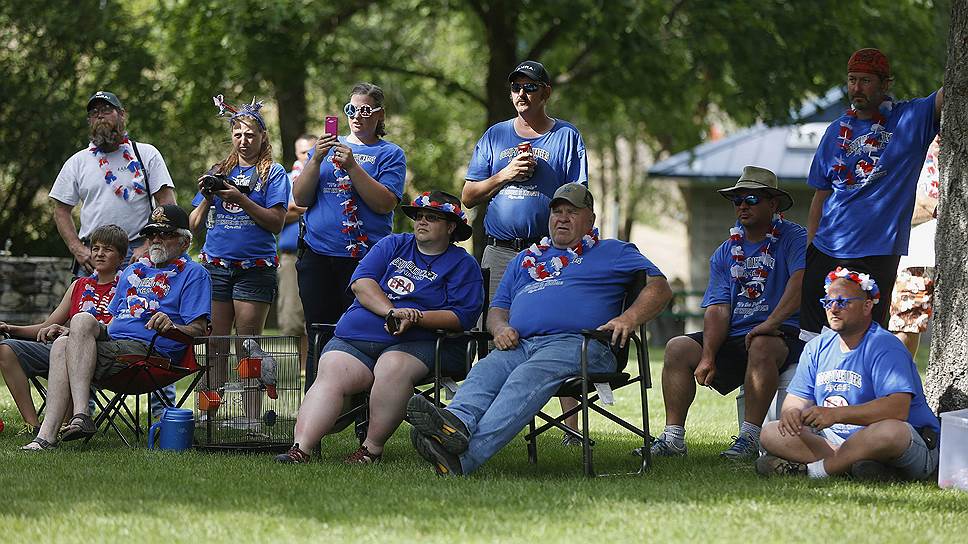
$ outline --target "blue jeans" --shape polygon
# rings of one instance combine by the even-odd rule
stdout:
[[[580,374],[580,355],[582,340],[581,334],[555,334],[521,339],[516,349],[504,351],[495,350],[475,365],[447,409],[456,415],[467,427],[470,437],[468,449],[459,457],[464,475],[474,471],[514,438],[520,431],[551,398],[566,378]],[[616,362],[611,350],[601,342],[591,341],[588,351],[588,372],[597,373],[614,371]]]

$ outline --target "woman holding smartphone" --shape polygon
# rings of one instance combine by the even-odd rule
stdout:
[[[299,289],[307,326],[314,323],[335,323],[354,300],[348,289],[351,277],[359,261],[375,243],[391,233],[394,209],[402,197],[406,172],[406,160],[401,147],[383,139],[385,127],[384,93],[378,86],[368,83],[359,83],[354,86],[343,112],[350,128],[348,136],[336,136],[332,121],[327,126],[330,131],[319,138],[293,188],[295,205],[308,208],[305,214],[304,252],[297,263]],[[307,372],[307,388],[312,384],[312,372]]]
[[[370,464],[379,462],[386,442],[402,421],[414,386],[433,370],[437,330],[462,331],[474,326],[482,310],[484,294],[481,271],[473,257],[454,243],[471,237],[471,228],[456,196],[436,190],[420,196],[402,210],[414,221],[414,234],[392,234],[377,242],[361,261],[351,278],[351,289],[356,299],[336,324],[335,336],[325,345],[319,364],[319,378],[308,391],[299,411],[294,432],[294,444],[287,453],[277,456],[275,460],[285,463],[304,463],[309,461],[309,454],[322,437],[330,432],[343,407],[343,397],[369,391],[369,422],[367,436],[359,448],[343,460],[350,464]],[[465,368],[466,338],[444,340],[441,355],[441,365],[446,371],[458,371]]]

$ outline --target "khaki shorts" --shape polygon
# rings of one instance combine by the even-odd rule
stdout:
[[[122,370],[127,368],[128,364],[118,361],[118,356],[129,355],[147,356],[149,348],[149,344],[141,341],[128,339],[112,340],[108,335],[106,326],[101,324],[101,329],[96,341],[97,355],[92,382],[96,383],[114,376]]]

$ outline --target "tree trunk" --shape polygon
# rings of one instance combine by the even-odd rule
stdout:
[[[296,159],[294,147],[295,140],[306,131],[307,112],[306,91],[306,73],[304,68],[287,74],[285,82],[274,82],[275,93],[278,109],[280,135],[283,149],[275,151],[274,157],[288,170]]]
[[[483,25],[486,41],[488,60],[486,87],[486,120],[484,130],[496,123],[511,117],[513,113],[509,98],[507,75],[517,64],[517,21],[519,9],[519,2],[512,0],[496,0],[489,2],[480,2],[475,10]],[[473,223],[473,244],[475,257],[480,261],[485,245],[483,226],[487,205],[480,205],[477,210]]]
[[[944,84],[944,108],[940,155],[941,193],[938,211],[938,225],[935,243],[937,278],[934,306],[934,332],[931,344],[931,358],[925,382],[925,395],[930,406],[939,413],[968,407],[968,292],[968,248],[965,243],[968,232],[968,140],[968,62],[968,0],[955,0],[952,4],[948,43],[947,65]]]

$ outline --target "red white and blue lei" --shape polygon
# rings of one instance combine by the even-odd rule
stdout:
[[[832,282],[838,279],[847,279],[856,283],[860,286],[863,291],[868,292],[875,305],[880,301],[880,293],[879,288],[875,280],[868,274],[855,272],[843,267],[838,266],[835,270],[828,273],[825,279],[825,292],[829,292],[829,287]]]
[[[863,185],[876,166],[876,157],[873,163],[863,159],[858,161],[854,169],[848,169],[847,164],[849,156],[853,153],[852,147],[854,135],[852,123],[857,117],[857,111],[852,105],[845,113],[846,119],[840,121],[840,128],[838,138],[839,153],[834,159],[835,163],[833,169],[837,176],[835,184],[848,189],[854,188],[859,182]],[[879,108],[872,121],[871,132],[862,144],[860,150],[870,155],[877,150],[882,149],[887,142],[882,140],[889,136],[885,131],[887,117],[893,109],[893,101],[889,98],[880,104]]]
[[[347,236],[348,243],[345,247],[352,258],[362,258],[368,248],[369,237],[363,230],[363,221],[359,218],[357,201],[353,191],[352,183],[349,174],[334,159],[334,176],[336,180],[337,196],[344,199],[340,203],[345,218],[342,222],[341,233]]]
[[[536,258],[552,247],[552,242],[549,236],[543,237],[539,242],[530,246],[526,251],[526,255],[522,261],[522,268],[526,269],[532,278],[536,281],[544,281],[559,276],[564,268],[571,264],[579,257],[596,245],[599,240],[599,230],[594,228],[583,236],[579,243],[573,247],[567,248],[567,254],[554,257],[544,262],[538,262]]]
[[[763,245],[759,248],[758,253],[761,257],[757,268],[747,273],[745,264],[746,258],[743,249],[743,242],[745,238],[745,232],[739,221],[730,231],[730,238],[731,243],[730,252],[734,262],[730,268],[730,274],[740,286],[740,295],[751,299],[755,299],[762,295],[770,271],[775,268],[775,259],[773,255],[773,246],[780,236],[779,228],[783,221],[781,214],[774,214],[770,230],[766,235]]]
[[[237,260],[224,259],[219,257],[212,257],[204,252],[200,252],[198,261],[225,268],[246,269],[257,267],[277,267],[279,261],[278,256],[274,256],[270,259],[265,259],[259,258],[255,259]]]
[[[95,273],[88,277],[80,296],[80,311],[89,313],[95,317],[98,321],[105,324],[109,322],[111,318],[111,314],[107,312],[107,308],[113,298],[116,291],[118,280],[117,275],[114,279],[108,292],[100,296],[97,295],[96,290],[98,275]]]
[[[155,268],[152,262],[144,256],[134,264],[127,279],[130,285],[126,292],[126,313],[125,318],[138,318],[147,317],[157,312],[161,301],[171,290],[171,279],[184,269],[188,260],[183,257],[179,258],[162,270],[153,275],[151,290],[155,297],[151,300],[138,296],[138,286],[143,285],[144,281],[148,276],[147,268]]]
[[[142,181],[142,166],[134,155],[128,135],[125,134],[119,149],[126,163],[124,169],[130,173],[130,184],[126,184],[120,180],[111,167],[106,154],[91,141],[89,150],[97,161],[104,174],[104,182],[110,186],[116,196],[126,201],[135,195],[141,195],[146,193],[146,188]]]

